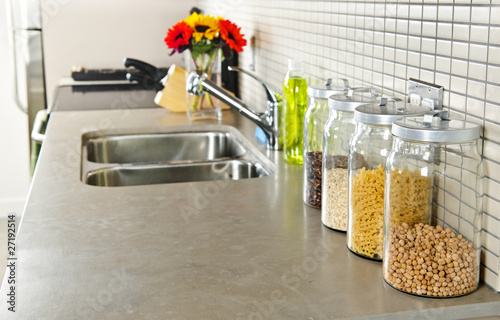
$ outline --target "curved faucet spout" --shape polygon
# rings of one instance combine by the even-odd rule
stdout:
[[[251,76],[259,82],[265,89],[268,102],[267,109],[264,113],[258,113],[247,107],[244,102],[218,86],[213,82],[207,79],[207,75],[203,73],[201,75],[195,72],[191,72],[188,76],[186,84],[186,91],[195,95],[202,95],[206,92],[217,98],[252,121],[260,127],[266,135],[267,141],[267,148],[275,150],[280,150],[278,134],[279,136],[278,117],[279,100],[275,92],[271,89],[261,80],[252,74],[239,68],[233,67],[229,68],[233,71],[241,71]]]
[[[262,85],[266,93],[266,97],[268,101],[268,102],[279,103],[279,101],[276,95],[276,92],[272,89],[265,83],[253,73],[245,70],[239,67],[233,66],[228,66],[228,70],[231,71],[236,71],[241,72],[247,75],[248,75],[254,79]]]

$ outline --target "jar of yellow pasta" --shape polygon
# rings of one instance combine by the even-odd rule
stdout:
[[[480,135],[480,125],[458,120],[450,120],[446,111],[428,113],[423,117],[412,117],[395,121],[392,128],[394,140],[386,166],[385,207],[385,239],[383,259],[383,277],[388,284],[401,291],[416,295],[432,297],[454,297],[470,293],[478,287],[480,262],[482,198],[483,192],[483,175],[482,160],[478,150]]]
[[[384,237],[383,223],[384,211],[385,164],[392,145],[391,125],[394,120],[404,117],[424,114],[427,108],[406,103],[399,99],[393,98],[381,98],[380,102],[357,107],[354,112],[354,118],[356,122],[356,128],[351,140],[350,145],[348,164],[348,212],[347,235],[347,246],[349,250],[363,257],[375,260],[382,260]]]

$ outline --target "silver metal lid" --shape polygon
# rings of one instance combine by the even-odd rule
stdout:
[[[332,78],[328,78],[326,83],[322,84],[312,85],[308,86],[308,91],[307,89],[308,96],[315,98],[322,98],[326,99],[330,96],[335,94],[346,93],[350,88],[348,80],[344,79],[338,79],[343,81],[343,85],[332,85]],[[352,88],[358,91],[362,91],[360,90],[366,91],[370,89],[367,87],[360,87],[358,88]]]
[[[380,103],[374,103],[356,107],[354,113],[354,117],[356,121],[364,123],[384,125],[391,125],[394,121],[403,117],[424,115],[430,109],[420,106],[404,102],[403,100],[396,98],[381,97],[380,99]]]
[[[450,120],[447,111],[430,111],[423,116],[417,117],[409,117],[396,120],[393,124],[392,129],[392,134],[401,138],[426,142],[447,143],[459,143],[474,140],[480,138],[480,126],[475,123],[454,119]]]
[[[379,103],[381,96],[376,92],[374,88],[371,88],[371,90],[365,90],[361,91],[354,88],[343,93],[333,95],[328,98],[328,106],[333,109],[341,111],[345,111],[354,112],[355,108],[363,105],[368,104]]]

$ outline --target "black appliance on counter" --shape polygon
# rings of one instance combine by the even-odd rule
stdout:
[[[60,111],[95,110],[110,109],[124,109],[147,108],[159,108],[154,102],[154,98],[156,94],[155,90],[147,89],[137,83],[105,83],[101,84],[93,83],[91,84],[77,84],[61,86],[57,88],[53,104],[49,112]]]

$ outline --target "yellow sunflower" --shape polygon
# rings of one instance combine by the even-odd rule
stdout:
[[[195,12],[184,20],[186,24],[190,26],[193,32],[191,37],[194,37],[195,41],[198,42],[204,37],[209,40],[213,40],[213,38],[217,36],[219,32],[219,24],[217,19],[209,15],[205,16],[198,14]]]

